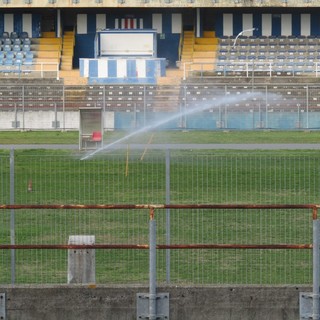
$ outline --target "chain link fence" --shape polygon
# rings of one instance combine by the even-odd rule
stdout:
[[[208,130],[231,129],[319,129],[320,118],[319,113],[320,104],[319,85],[315,84],[288,83],[279,81],[275,84],[270,84],[250,82],[246,84],[228,83],[202,83],[198,84],[186,83],[179,86],[160,86],[140,85],[124,86],[118,85],[106,86],[102,85],[88,86],[65,86],[57,83],[20,85],[16,84],[0,85],[0,112],[2,116],[0,122],[0,129],[79,129],[79,121],[74,120],[80,107],[101,107],[106,117],[113,118],[112,122],[105,120],[105,129],[133,129],[145,126],[160,118],[167,118],[172,114],[181,114],[178,120],[167,123],[161,127],[175,129],[204,129]]]
[[[206,150],[150,150],[141,158],[141,150],[118,150],[98,155],[88,160],[81,160],[78,154],[45,150],[38,151],[18,150],[0,154],[0,203],[7,204],[154,204],[297,204],[318,203],[320,186],[320,159],[315,153],[245,152],[237,154]],[[259,245],[279,244],[308,245],[312,244],[312,217],[310,210],[226,209],[188,209],[161,210],[156,213],[157,229],[157,243],[184,245],[194,244]],[[312,284],[312,252],[305,246],[299,250],[287,249],[211,249],[157,250],[157,278],[159,283],[190,284]],[[0,237],[2,245],[66,245],[70,235],[95,235],[96,244],[139,245],[148,245],[148,228],[149,214],[147,210],[116,209],[112,210],[80,209],[49,209],[33,210],[28,208],[19,210],[0,210]],[[1,283],[29,284],[34,283],[67,283],[67,251],[56,249],[38,249],[14,250],[0,249]],[[148,283],[148,250],[138,249],[96,249],[96,283]]]

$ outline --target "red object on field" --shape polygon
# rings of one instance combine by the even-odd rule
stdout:
[[[98,142],[102,141],[102,135],[100,131],[94,131],[92,134],[92,141]]]

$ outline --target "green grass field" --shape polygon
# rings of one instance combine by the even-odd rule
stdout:
[[[207,203],[242,203],[283,204],[318,203],[320,186],[320,162],[319,151],[313,150],[246,151],[202,150],[171,151],[170,166],[170,202],[178,204]],[[15,203],[28,204],[42,204],[125,203],[129,204],[166,203],[166,171],[164,151],[148,150],[142,159],[142,151],[127,149],[98,155],[91,159],[81,162],[78,150],[15,150],[14,165]],[[312,275],[310,250],[171,250],[171,283],[198,284],[310,284]],[[176,244],[201,243],[252,244],[293,243],[300,244],[311,243],[312,235],[311,212],[303,210],[294,211],[246,210],[171,210],[171,242]],[[16,244],[65,244],[71,234],[95,234],[97,243],[134,244],[148,244],[148,210],[117,210],[113,211],[85,210],[40,210],[16,210],[15,215]],[[319,132],[291,132],[269,132],[156,132],[153,136],[152,143],[239,143],[245,140],[255,144],[259,141],[271,143],[317,143]],[[97,283],[146,283],[148,279],[148,250],[97,250]],[[62,250],[16,251],[16,265],[17,283],[66,283],[67,252]],[[0,132],[0,143],[30,143],[37,137],[46,144],[72,144],[78,141],[77,132],[47,133],[41,138],[42,133],[28,132]],[[1,150],[0,155],[0,203],[10,203],[10,162],[8,150]],[[0,243],[10,243],[10,210],[5,210],[0,217]],[[0,267],[5,271],[0,276],[0,283],[10,283],[10,252],[2,250],[0,257]],[[156,212],[158,228],[157,243],[165,244],[166,226],[166,211]],[[158,251],[157,269],[159,282],[165,281],[165,251]],[[106,133],[106,142],[121,137],[124,133]],[[131,142],[148,143],[151,133],[142,137],[136,137]],[[33,192],[27,190],[28,180],[32,180]],[[14,142],[10,142],[10,135],[19,137]]]
[[[151,138],[152,143],[213,143],[215,144],[234,143],[319,143],[320,139],[320,131],[272,131],[268,130],[250,131],[227,131],[164,131],[148,132],[132,138],[127,142],[132,143],[148,143]],[[68,131],[64,132],[56,131],[30,131],[26,132],[0,131],[0,144],[78,144],[79,140],[79,134],[75,131]],[[121,131],[105,132],[104,137],[105,143],[114,141],[125,136],[128,132]]]

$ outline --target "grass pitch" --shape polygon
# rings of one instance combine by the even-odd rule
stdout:
[[[318,203],[320,186],[320,152],[315,150],[269,151],[180,150],[171,152],[170,165],[170,203],[271,203]],[[78,151],[66,150],[15,150],[14,167],[14,202],[24,204],[133,203],[165,203],[167,199],[167,177],[165,151],[148,150],[141,161],[142,151],[126,149],[100,155],[86,161],[81,161]],[[171,283],[199,284],[311,284],[311,250],[171,250]],[[271,244],[312,243],[311,213],[304,211],[221,210],[217,211],[193,210],[170,210],[171,244],[205,243]],[[95,234],[97,243],[148,244],[148,211],[117,210],[113,211],[89,210],[42,210],[38,212],[30,210],[16,210],[14,214],[15,222],[15,239],[17,244],[66,244],[70,234]],[[237,143],[250,142],[287,143],[318,143],[319,132],[262,132],[155,132],[152,143]],[[146,283],[148,279],[148,250],[97,250],[97,283]],[[16,250],[16,283],[65,283],[67,274],[67,252],[63,250]],[[10,203],[10,162],[8,150],[1,150],[0,155],[0,203]],[[42,138],[40,133],[29,132],[21,134],[23,143],[31,143],[37,135],[39,143],[78,143],[77,133],[51,133]],[[10,243],[10,219],[13,213],[7,210],[2,213],[0,219],[0,243]],[[0,283],[10,283],[10,251],[1,250],[0,265],[4,271],[0,277]],[[162,244],[166,242],[167,212],[156,212],[158,231],[157,243]],[[157,266],[159,283],[165,281],[165,252],[159,250]],[[123,132],[106,133],[105,142],[120,138]],[[147,134],[143,137],[136,137],[129,143],[147,143],[151,136]],[[5,137],[8,133],[1,132],[0,137],[1,144],[6,143]],[[28,191],[28,183],[32,180],[32,192]],[[29,142],[25,137],[30,134],[34,135]],[[21,133],[10,133],[17,136]]]

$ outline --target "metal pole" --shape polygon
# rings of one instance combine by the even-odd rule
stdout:
[[[306,122],[307,120],[307,129],[309,129],[309,87],[307,84],[306,89],[306,105],[307,117]]]
[[[144,113],[143,122],[143,126],[146,126],[146,111],[147,113],[146,106],[146,87],[144,84],[144,91],[143,100],[144,98],[143,103]]]
[[[134,103],[134,116],[133,114],[134,120],[134,124],[133,125],[135,130],[137,127],[137,114],[136,103]]]
[[[63,84],[62,88],[63,92],[61,93],[63,93],[62,97],[62,101],[63,117],[63,130],[64,132],[66,128],[65,119],[65,87]],[[80,131],[80,128],[79,129]]]
[[[225,117],[224,128],[228,128],[228,121],[227,108],[227,104],[225,104],[225,108],[224,112],[225,111],[224,113]],[[227,84],[225,87],[225,97],[227,94]]]
[[[14,204],[15,200],[14,189],[15,191],[14,180],[14,150],[13,147],[10,151],[10,204]],[[11,245],[15,245],[15,209],[11,209],[10,212],[10,241]],[[11,248],[11,284],[14,285],[15,283],[15,250]]]
[[[103,124],[103,133],[105,129],[109,129],[107,128],[105,128],[105,124],[106,112],[106,88],[104,85],[103,90],[103,122],[102,120]]]
[[[56,66],[57,78],[55,79],[59,80],[60,79],[59,70],[59,65],[57,62]]]
[[[313,296],[312,315],[312,319],[315,320],[319,320],[319,306],[320,308],[319,299],[320,276],[319,269],[320,255],[319,248],[320,224],[320,220],[316,219],[314,220],[313,221]]]
[[[185,85],[184,87],[184,109],[183,124],[183,128],[186,129],[187,129],[187,91],[186,93],[187,89]]]
[[[22,111],[23,115],[22,122],[22,129],[25,130],[25,87],[23,84],[22,89]]]
[[[57,125],[58,118],[57,117],[57,106],[55,102],[54,105],[54,119],[55,117],[54,124],[55,122],[54,128],[57,129],[58,128]]]
[[[265,101],[266,105],[265,118],[265,126],[263,127],[268,128],[268,88],[267,84],[265,89],[266,95]]]
[[[18,124],[17,126],[18,123],[17,120],[18,122],[17,111],[17,105],[15,102],[14,107],[15,119],[14,124],[14,128],[18,128]]]
[[[166,151],[166,205],[170,204],[170,151],[168,148]],[[166,208],[166,245],[170,245],[171,240],[170,221],[170,208]],[[166,249],[166,281],[168,285],[170,282],[170,249]]]
[[[156,299],[156,245],[156,222],[154,219],[153,214],[153,210],[155,209],[151,209],[152,213],[150,214],[149,237],[149,317],[148,319],[152,320],[157,320]]]

